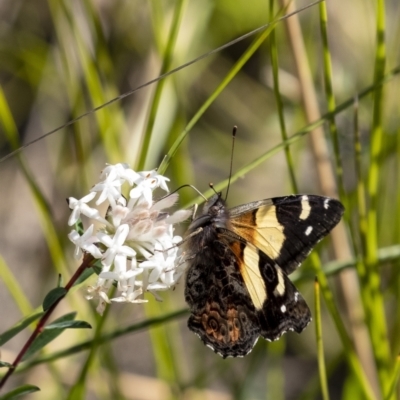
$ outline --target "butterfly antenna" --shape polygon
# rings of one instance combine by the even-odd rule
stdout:
[[[199,194],[206,202],[207,200],[207,199],[197,188],[192,185],[188,184],[184,184],[173,191],[169,193],[163,197],[161,198],[164,198],[179,191],[180,190],[185,187],[189,187]]]
[[[227,200],[230,187],[232,173],[233,165],[233,161],[234,147],[236,134],[237,130],[237,126],[236,125],[233,127],[232,134],[232,142],[231,153],[230,168],[228,182],[226,194],[225,198],[225,202]]]
[[[214,184],[210,182],[209,185],[210,189],[212,189],[213,190],[215,194],[220,195],[215,189],[214,186]]]

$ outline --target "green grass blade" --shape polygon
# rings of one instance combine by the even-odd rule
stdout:
[[[321,2],[319,5],[320,23],[320,27],[322,43],[325,92],[328,112],[333,112],[336,108],[336,103],[333,91],[333,85],[332,83],[333,79],[331,55],[328,42],[327,25],[328,19],[326,2]],[[337,187],[341,201],[344,202],[345,208],[347,208],[347,197],[345,194],[343,179],[343,168],[340,155],[339,139],[338,132],[334,116],[328,119],[328,126],[330,133],[333,146],[335,161],[335,173],[337,181]]]
[[[367,214],[368,230],[366,240],[366,249],[365,262],[367,271],[366,278],[366,288],[369,292],[368,310],[366,308],[366,316],[377,365],[381,389],[382,393],[388,393],[389,377],[388,370],[390,363],[390,352],[386,322],[384,305],[381,288],[381,281],[379,271],[377,267],[378,255],[378,212],[380,169],[383,140],[383,87],[379,85],[374,92],[373,117],[370,152],[370,162],[367,187],[368,187],[369,207]],[[385,0],[377,0],[376,25],[376,51],[375,60],[374,83],[379,82],[384,77],[386,57],[385,38]]]
[[[288,138],[284,115],[283,101],[280,93],[279,82],[279,73],[278,52],[276,40],[276,33],[274,29],[270,35],[270,53],[272,65],[273,77],[273,86],[279,120],[279,122],[281,133],[282,141],[286,141]],[[294,193],[299,193],[294,172],[294,168],[293,159],[290,150],[289,146],[284,148],[286,162],[288,167],[291,186]],[[269,4],[270,8],[270,14],[273,15],[274,5],[274,0],[270,0]]]
[[[328,112],[324,114],[317,120],[308,124],[296,132],[286,140],[278,144],[241,168],[231,176],[231,183],[233,183],[264,162],[281,151],[286,147],[297,142],[303,137],[309,134],[314,129],[324,124],[329,119],[343,111],[354,104],[356,98],[352,97],[339,104],[333,112]],[[356,96],[357,100],[363,98],[372,93],[377,87],[389,82],[400,73],[400,66],[397,66],[387,73],[384,78],[377,83],[369,86],[359,92]],[[227,187],[229,179],[226,179],[214,185],[215,191],[221,191]],[[184,206],[189,207],[195,204],[201,204],[204,200],[202,197],[198,196]],[[204,192],[204,196],[208,198],[214,193],[211,189]],[[163,168],[166,168],[169,162],[167,156],[162,163]],[[178,146],[177,142],[181,142],[184,138],[180,138],[173,146]],[[171,154],[175,152],[177,149],[176,147],[173,152],[171,147]]]
[[[37,208],[41,224],[48,246],[52,259],[54,267],[59,273],[66,274],[67,270],[66,266],[64,262],[64,257],[60,240],[53,222],[53,217],[51,214],[51,209],[43,193],[33,176],[22,155],[17,157],[20,169],[29,187],[36,206]],[[18,137],[18,131],[2,89],[0,86],[0,125],[3,126],[6,136],[10,145],[15,149],[19,148],[20,145]]]
[[[315,294],[315,323],[316,337],[317,347],[318,365],[320,381],[321,389],[322,396],[323,400],[329,400],[329,395],[327,378],[325,362],[323,342],[322,331],[321,309],[320,298],[320,291],[319,284],[317,280],[315,280],[314,290]]]
[[[342,342],[348,363],[359,383],[360,389],[362,390],[365,399],[374,400],[375,396],[370,384],[365,374],[362,366],[358,358],[353,345],[345,327],[344,323],[341,317],[331,291],[325,274],[322,268],[318,255],[315,253],[311,253],[310,258],[313,266],[326,304],[335,324],[338,333]]]
[[[150,167],[146,163],[147,156],[148,157],[153,136],[155,136],[154,127],[157,114],[160,104],[162,92],[167,81],[164,79],[158,82],[154,93],[153,100],[151,103],[147,124],[143,138],[143,142],[141,149],[137,170],[143,170]],[[183,14],[187,1],[188,0],[180,0],[176,2],[174,15],[171,24],[171,31],[168,36],[168,41],[163,56],[163,60],[160,75],[165,74],[171,67],[173,59],[173,52],[177,40]],[[154,8],[158,8],[157,3]],[[159,27],[155,26],[156,30]],[[160,33],[156,36],[161,36]]]
[[[232,80],[261,45],[274,29],[276,24],[279,22],[279,18],[284,12],[286,8],[282,8],[275,17],[274,21],[270,24],[266,30],[257,36],[253,42],[240,58],[226,75],[223,80],[200,108],[189,122],[185,128],[175,141],[160,165],[158,170],[160,174],[163,174],[167,169],[171,159],[178,149],[183,140],[200,118],[225,88]]]
[[[20,310],[22,315],[28,315],[32,313],[33,309],[18,281],[5,261],[0,254],[0,278],[3,282],[12,296],[15,302]]]
[[[393,376],[388,386],[388,390],[387,394],[385,394],[384,398],[385,400],[389,400],[392,398],[396,398],[395,393],[396,395],[396,388],[398,388],[398,386],[400,375],[400,356],[397,356],[395,361],[395,365],[393,371]]]

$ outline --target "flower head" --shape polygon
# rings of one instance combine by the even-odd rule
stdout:
[[[183,221],[189,217],[191,212],[187,210],[179,210],[171,214],[166,211],[178,201],[178,194],[168,195],[156,201],[153,200],[153,191],[158,188],[169,191],[166,182],[170,180],[154,171],[135,172],[126,164],[121,164],[107,165],[102,172],[98,183],[92,187],[91,192],[80,200],[69,198],[69,205],[72,210],[69,224],[74,225],[82,214],[104,225],[95,234],[93,223],[81,237],[75,229],[68,236],[76,246],[75,256],[80,258],[85,251],[101,261],[102,269],[96,284],[88,288],[87,299],[99,299],[97,311],[102,314],[107,304],[114,302],[140,303],[147,301],[142,297],[147,290],[158,299],[157,291],[167,290],[175,285],[183,272],[182,264],[179,256],[181,237],[174,235],[173,225]],[[109,206],[106,217],[102,218],[97,208],[88,205],[97,196],[96,206],[108,200]],[[117,297],[109,298],[109,291],[113,283],[117,283]],[[126,199],[123,194],[124,186],[129,186],[126,191],[130,196]]]

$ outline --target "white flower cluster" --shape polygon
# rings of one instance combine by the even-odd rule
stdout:
[[[128,165],[119,163],[115,165],[109,165],[102,171],[99,182],[91,189],[90,193],[81,199],[69,198],[69,206],[72,210],[68,223],[71,227],[77,222],[82,214],[102,226],[95,234],[94,223],[81,235],[73,229],[67,237],[76,245],[75,258],[82,258],[82,251],[89,253],[95,258],[101,260],[102,270],[95,285],[88,288],[88,299],[99,298],[97,310],[102,315],[107,304],[112,301],[137,303],[144,302],[143,295],[145,291],[149,291],[160,301],[156,291],[166,290],[174,286],[184,272],[184,264],[179,256],[177,243],[181,242],[181,237],[173,235],[173,224],[178,223],[188,218],[192,212],[185,210],[180,210],[170,215],[163,210],[173,206],[179,198],[177,194],[168,195],[157,201],[153,201],[153,192],[157,187],[169,192],[166,182],[170,180],[154,171],[134,172]],[[97,196],[96,207],[107,200],[110,206],[104,219],[98,209],[88,205]],[[118,296],[110,299],[108,293],[113,282],[117,282]],[[131,187],[128,200],[122,194],[122,187],[125,183]]]

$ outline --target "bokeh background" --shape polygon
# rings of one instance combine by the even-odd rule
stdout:
[[[399,398],[397,357],[400,347],[399,274],[400,192],[399,182],[400,130],[399,74],[400,56],[400,3],[396,0],[337,0],[315,5],[275,25],[275,29],[247,37],[87,116],[45,138],[44,134],[127,92],[294,10],[307,6],[311,1],[294,1],[283,11],[284,1],[230,0],[0,0],[0,157],[5,157],[26,143],[37,142],[0,162],[0,334],[40,306],[46,293],[57,285],[59,272],[66,283],[77,267],[72,244],[67,241],[69,211],[65,199],[70,196],[81,198],[96,181],[105,163],[126,162],[139,171],[156,168],[183,132],[187,133],[166,168],[171,190],[189,182],[207,194],[208,184],[224,182],[229,175],[232,125],[238,126],[233,163],[234,178],[227,201],[231,205],[297,192],[339,196],[347,208],[345,223],[317,248],[321,258],[307,261],[293,277],[314,313],[314,277],[319,259],[328,274],[331,300],[338,314],[323,302],[321,315],[328,387],[331,399],[368,398],[348,354],[355,354],[356,363],[364,372],[373,398]],[[16,373],[5,388],[9,390],[25,382],[42,388],[31,399],[125,399],[129,400],[198,399],[321,399],[314,321],[301,335],[290,333],[274,344],[260,340],[251,354],[242,359],[221,360],[186,329],[186,315],[121,335],[100,345],[30,367]],[[164,303],[156,303],[150,294],[146,306],[113,304],[99,334],[106,334],[184,309],[183,280],[173,293],[164,293]],[[55,312],[55,317],[76,310],[78,319],[88,321],[95,329],[100,322],[93,305],[84,298],[88,281],[68,295]],[[32,359],[39,359],[93,338],[93,330],[67,330]],[[1,360],[11,362],[29,335],[29,327],[1,347]],[[181,208],[199,201],[195,192],[185,189],[180,192]],[[321,31],[322,11],[327,14],[327,44]],[[282,131],[297,138],[284,150]],[[308,124],[323,116],[323,122],[312,134]],[[245,57],[249,59],[234,73],[232,68]],[[351,341],[344,340],[340,322]],[[257,37],[261,45],[251,51]],[[326,79],[332,83],[332,98]],[[318,154],[318,142],[325,150]]]

